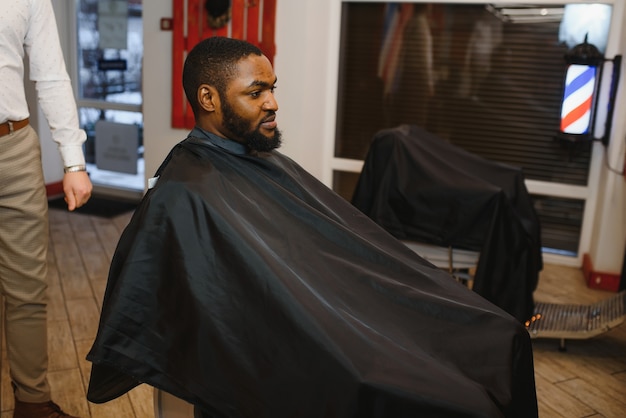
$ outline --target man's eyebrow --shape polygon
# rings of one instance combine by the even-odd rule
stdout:
[[[257,80],[255,80],[249,84],[248,88],[255,87],[270,87],[276,84],[277,82],[277,76],[272,84],[265,81]]]

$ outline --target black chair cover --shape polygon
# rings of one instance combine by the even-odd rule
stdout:
[[[395,128],[380,131],[375,136],[367,155],[352,201],[354,205],[397,238],[478,251],[480,255],[473,284],[473,290],[524,322],[533,315],[533,295],[542,265],[539,221],[525,185],[522,170],[512,166],[490,161],[468,152],[414,125],[402,125]]]

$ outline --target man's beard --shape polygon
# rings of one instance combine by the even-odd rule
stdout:
[[[227,101],[222,100],[222,109],[224,126],[235,138],[230,139],[243,140],[245,145],[252,151],[261,152],[268,152],[280,147],[281,143],[281,133],[278,128],[274,129],[274,137],[269,137],[261,133],[259,127],[252,129],[249,122],[235,113],[230,105]]]

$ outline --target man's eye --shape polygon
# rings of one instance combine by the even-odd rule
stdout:
[[[254,98],[258,98],[261,94],[261,92],[259,91],[254,91],[250,93],[250,96]]]

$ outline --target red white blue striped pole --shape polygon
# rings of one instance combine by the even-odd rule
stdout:
[[[585,141],[593,139],[596,100],[595,96],[601,74],[601,68],[604,58],[595,46],[587,42],[587,36],[585,36],[584,42],[574,47],[565,54],[565,59],[568,66],[565,78],[565,85],[561,109],[560,132],[558,136],[562,139],[575,142],[580,140]]]
[[[596,83],[597,68],[589,65],[583,65],[573,64],[568,67],[566,75],[565,86],[561,111],[561,132],[568,134],[586,134],[590,133],[593,99]]]

